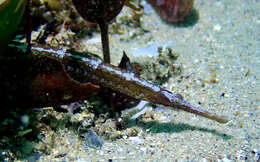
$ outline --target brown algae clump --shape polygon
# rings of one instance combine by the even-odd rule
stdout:
[[[168,81],[169,78],[179,75],[182,71],[182,66],[177,64],[176,65],[176,61],[179,56],[179,54],[178,53],[173,51],[172,49],[168,47],[164,49],[162,48],[164,47],[158,47],[158,56],[146,59],[147,60],[143,63],[144,69],[144,73],[140,76],[148,80],[150,80],[158,84],[162,84]]]

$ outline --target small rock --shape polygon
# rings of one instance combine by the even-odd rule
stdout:
[[[224,162],[231,162],[231,160],[226,157],[221,160]]]
[[[221,25],[217,24],[213,27],[214,31],[220,31],[222,29]]]
[[[94,131],[90,130],[85,133],[80,136],[84,139],[84,144],[86,147],[97,148],[102,148],[103,144],[103,141],[98,137]]]
[[[129,137],[129,141],[130,140],[132,144],[139,145],[143,145],[144,143],[144,139],[142,139],[138,137]]]

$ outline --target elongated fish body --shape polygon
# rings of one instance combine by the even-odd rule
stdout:
[[[33,47],[32,49],[35,53],[39,53],[51,56],[56,58],[62,61],[68,73],[78,74],[79,78],[86,78],[85,82],[90,82],[94,84],[99,85],[103,87],[109,88],[115,91],[120,92],[134,98],[146,100],[154,104],[159,104],[174,108],[179,109],[211,119],[221,123],[226,123],[227,120],[193,106],[182,98],[179,94],[174,94],[170,91],[166,90],[155,84],[149,82],[136,76],[134,73],[130,73],[120,69],[112,65],[103,63],[101,59],[94,58],[87,55],[82,56],[82,54],[75,52],[73,54],[64,50],[59,50],[47,49],[40,47]]]

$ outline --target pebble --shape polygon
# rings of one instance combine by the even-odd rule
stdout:
[[[130,140],[132,144],[139,145],[143,145],[144,143],[144,139],[142,139],[138,137],[129,137],[129,141]]]
[[[225,162],[231,162],[231,160],[225,157],[226,158],[224,158],[220,161]]]
[[[218,24],[216,24],[213,28],[214,31],[220,31],[222,28],[222,26]]]
[[[93,43],[93,44],[97,43],[101,43],[101,38],[99,37],[94,37],[90,39],[89,38],[86,42],[85,40],[85,44]]]
[[[84,138],[84,143],[85,147],[98,148],[102,148],[103,146],[103,141],[98,137],[94,131],[90,130],[80,136],[83,138]]]

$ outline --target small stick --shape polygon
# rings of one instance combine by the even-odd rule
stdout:
[[[108,30],[108,26],[107,22],[106,22],[103,20],[99,20],[98,22],[101,32],[102,48],[103,52],[103,56],[104,62],[109,64],[110,62],[110,56],[109,41]]]

